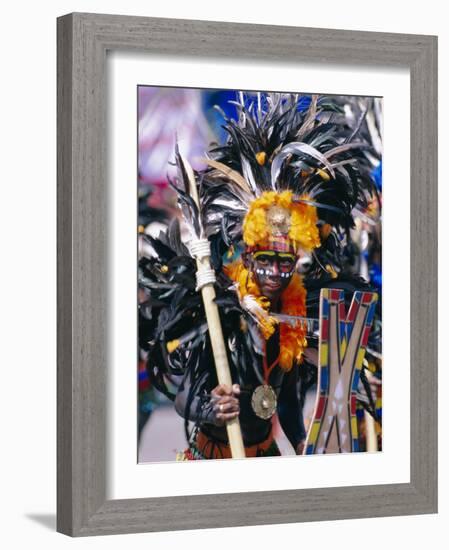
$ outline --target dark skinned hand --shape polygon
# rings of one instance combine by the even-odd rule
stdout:
[[[238,384],[235,384],[231,387],[224,384],[220,384],[213,389],[211,393],[211,401],[213,409],[215,421],[215,424],[219,426],[224,426],[226,422],[238,417],[240,410],[239,404],[240,388]]]

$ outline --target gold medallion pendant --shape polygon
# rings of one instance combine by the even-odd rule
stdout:
[[[266,420],[272,417],[276,410],[277,403],[277,399],[276,394],[273,388],[269,385],[259,385],[254,391],[251,398],[251,403],[254,413],[260,418]]]

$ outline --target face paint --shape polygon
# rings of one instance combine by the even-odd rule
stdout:
[[[272,302],[276,302],[289,283],[295,271],[296,261],[296,256],[292,254],[273,251],[257,251],[252,258],[252,270],[262,294],[268,298]]]

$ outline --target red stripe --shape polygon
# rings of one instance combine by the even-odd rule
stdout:
[[[322,318],[321,323],[321,340],[323,341],[327,341],[328,339],[328,319],[326,319]]]
[[[348,314],[347,321],[352,322],[355,320],[356,315],[358,308],[356,303],[355,300],[351,303],[351,305]]]
[[[325,406],[326,401],[326,397],[324,396],[320,396],[315,417],[318,420],[322,418],[322,416]]]
[[[344,321],[346,317],[346,313],[344,301],[341,301],[339,304],[339,313],[340,321]]]
[[[275,239],[269,239],[266,244],[262,245],[246,246],[246,253],[252,253],[256,251],[262,251],[264,250],[278,252],[290,252],[295,254],[295,248],[293,243],[288,237],[284,238],[280,236]]]
[[[340,296],[340,291],[337,289],[331,289],[330,294],[330,298],[333,300],[339,300]]]
[[[293,244],[288,237],[286,238],[278,237],[275,239],[269,240],[269,249],[274,251],[283,252],[294,252],[294,249]]]
[[[353,394],[351,396],[351,414],[353,417],[356,413],[356,396],[357,395]]]
[[[370,293],[366,292],[368,293],[363,293],[362,298],[362,303],[366,304],[371,303],[373,295],[373,293]]]
[[[370,328],[368,325],[364,330],[363,333],[361,345],[364,347],[366,347],[368,340],[369,335],[371,326]]]

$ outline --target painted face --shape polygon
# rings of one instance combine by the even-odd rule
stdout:
[[[294,254],[290,253],[270,251],[258,251],[253,254],[252,259],[252,270],[259,288],[263,296],[267,297],[272,302],[276,302],[289,283],[294,272],[297,258]]]

